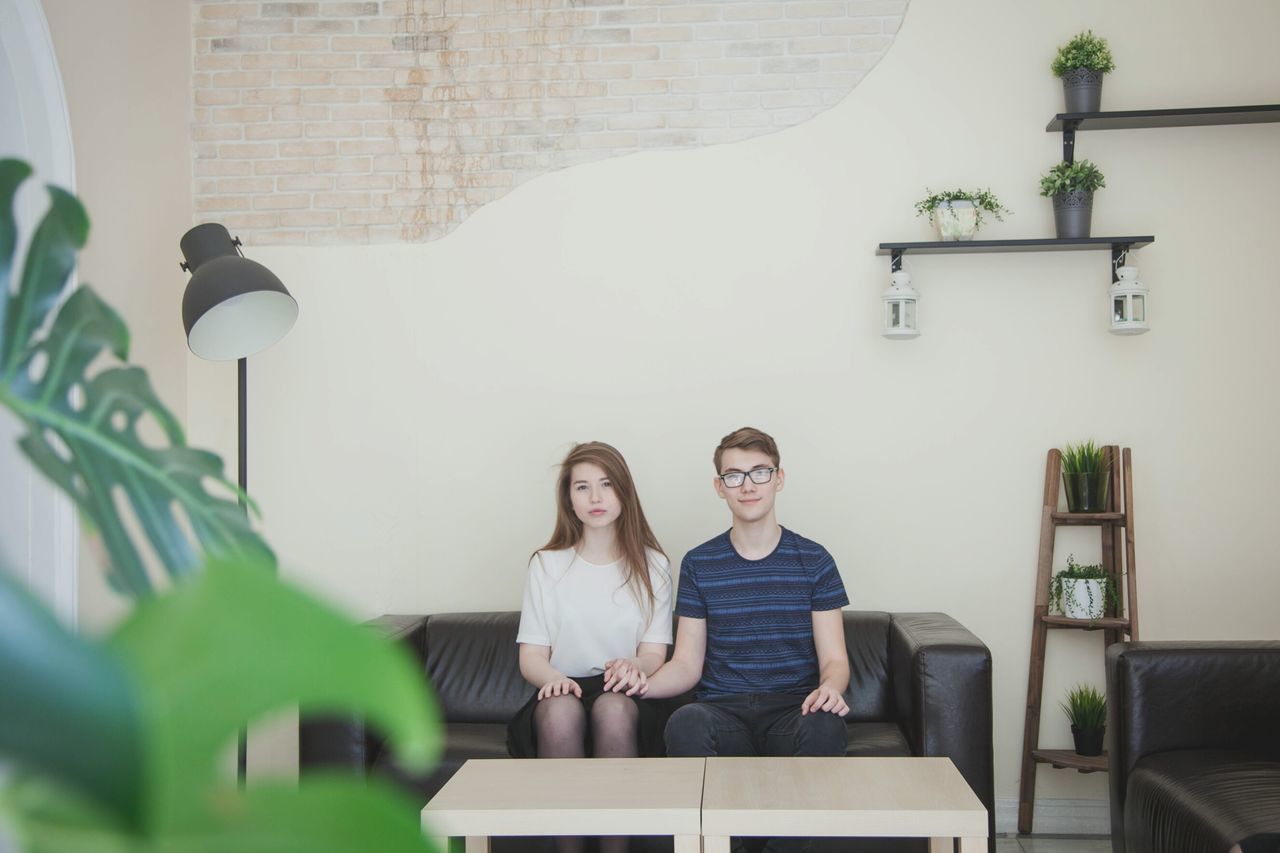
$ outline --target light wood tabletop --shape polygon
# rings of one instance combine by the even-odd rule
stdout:
[[[676,837],[676,853],[698,853],[700,841],[703,776],[706,759],[701,758],[599,759],[489,759],[467,761],[422,810],[423,832],[439,839],[465,836],[467,853],[487,852],[489,837],[547,835],[668,835]]]
[[[984,806],[949,759],[926,757],[894,758],[707,758],[701,822],[705,853],[728,853],[730,836],[878,836],[931,838],[931,850],[952,851],[952,838],[961,838],[964,853],[987,850],[988,821]]]

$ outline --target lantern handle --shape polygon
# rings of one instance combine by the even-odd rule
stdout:
[[[1125,243],[1112,244],[1111,251],[1111,281],[1113,283],[1119,280],[1118,269],[1126,263],[1128,253],[1131,248],[1131,244]]]

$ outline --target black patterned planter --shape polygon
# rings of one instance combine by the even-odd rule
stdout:
[[[1061,77],[1064,86],[1065,108],[1066,113],[1099,112],[1100,108],[1103,73],[1089,69],[1072,69],[1065,72]]]
[[[1076,190],[1057,194],[1052,197],[1056,235],[1060,239],[1071,239],[1086,238],[1090,237],[1093,191]]]

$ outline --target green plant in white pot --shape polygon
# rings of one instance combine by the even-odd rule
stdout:
[[[954,189],[935,193],[926,187],[927,196],[914,206],[918,216],[927,214],[931,223],[936,225],[940,241],[971,240],[982,224],[984,211],[993,215],[1001,222],[1005,213],[1011,213],[989,189]]]
[[[1063,80],[1066,113],[1096,112],[1100,110],[1101,92],[1104,75],[1116,69],[1114,60],[1106,40],[1093,34],[1091,30],[1076,35],[1067,44],[1060,47],[1051,65],[1052,72]]]
[[[1075,562],[1073,555],[1069,555],[1066,569],[1052,576],[1050,586],[1050,607],[1069,618],[1093,621],[1105,617],[1107,602],[1119,607],[1119,597],[1113,578],[1101,565],[1081,565]]]
[[[1084,756],[1098,756],[1102,754],[1102,746],[1106,727],[1107,703],[1105,694],[1091,686],[1081,684],[1069,691],[1066,702],[1060,704],[1069,719],[1077,754]]]
[[[1105,187],[1105,177],[1095,165],[1086,159],[1071,163],[1061,162],[1040,178],[1040,194],[1052,199],[1054,214],[1056,236],[1060,239],[1086,238],[1090,236],[1093,195],[1096,190]]]

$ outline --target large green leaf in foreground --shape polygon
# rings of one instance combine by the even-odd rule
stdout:
[[[138,540],[116,505],[117,494],[125,497],[151,550],[168,573],[176,577],[197,569],[203,559],[200,549],[212,556],[244,556],[258,561],[274,559],[267,545],[252,529],[236,501],[210,493],[205,486],[214,482],[233,494],[237,489],[224,478],[221,460],[214,454],[186,447],[180,423],[158,398],[142,368],[111,365],[90,375],[90,365],[107,353],[122,361],[128,358],[129,334],[121,318],[88,287],[78,289],[59,307],[51,325],[47,324],[75,265],[76,251],[86,243],[89,225],[85,211],[73,195],[49,186],[51,204],[31,239],[16,292],[10,289],[17,243],[13,201],[18,188],[30,173],[28,165],[16,160],[0,160],[0,404],[15,412],[27,430],[19,445],[34,464],[77,502],[82,518],[98,528],[110,557],[109,578],[119,589],[135,597],[149,594],[151,586]],[[159,441],[145,442],[140,429],[149,420]],[[187,525],[202,548],[193,547]]]
[[[0,676],[5,678],[0,720],[25,719],[12,709],[25,706],[52,710],[45,722],[29,721],[40,740],[67,739],[67,749],[117,757],[121,771],[114,781],[133,796],[117,796],[98,762],[58,762],[13,742],[0,749],[17,762],[24,780],[2,797],[28,851],[324,851],[335,850],[426,851],[414,807],[386,788],[352,778],[305,778],[298,789],[265,786],[239,791],[220,768],[226,747],[245,722],[296,703],[306,711],[355,713],[382,730],[409,766],[425,768],[439,753],[441,729],[437,710],[414,660],[405,648],[349,621],[280,581],[267,567],[221,561],[168,592],[142,602],[103,648],[75,638],[46,616],[33,628],[0,626]],[[73,671],[36,680],[15,680],[30,633],[45,649],[44,661],[69,661]],[[40,606],[11,584],[0,585],[0,617]],[[88,729],[82,738],[66,721],[75,716]],[[74,650],[56,659],[47,651],[61,646]]]

